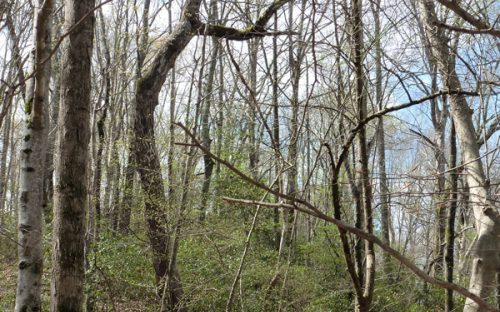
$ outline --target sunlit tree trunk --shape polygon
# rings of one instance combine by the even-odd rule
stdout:
[[[217,61],[220,48],[220,44],[218,39],[212,36],[212,53],[210,58],[205,95],[206,99],[203,104],[201,120],[201,137],[204,147],[210,150],[212,141],[210,134],[210,113],[214,97],[213,93],[214,89],[214,83]],[[209,155],[204,154],[203,158],[205,171],[204,172],[204,178],[202,188],[200,211],[199,220],[202,221],[205,219],[209,197],[209,193],[213,170],[215,165],[214,162]],[[218,17],[217,2],[212,0],[210,3],[211,16],[210,21],[217,21]]]
[[[362,0],[353,0],[352,4],[354,68],[355,72],[355,90],[358,118],[360,122],[366,118],[367,114],[367,102],[365,85],[366,81],[363,66],[363,33],[362,10]],[[371,186],[369,166],[369,152],[367,148],[366,131],[363,126],[358,133],[358,150],[360,166],[360,176],[362,180],[363,208],[364,230],[368,233],[373,233],[372,189]],[[358,299],[358,305],[356,309],[360,311],[368,311],[371,304],[373,293],[375,274],[375,255],[373,243],[365,240],[364,257],[364,272],[363,297]]]
[[[379,185],[380,191],[380,212],[382,239],[385,244],[390,245],[390,226],[391,222],[389,186],[386,171],[385,138],[385,134],[383,116],[378,120],[377,133],[378,168],[380,179]],[[381,1],[377,0],[372,4],[374,16],[375,36],[375,86],[377,107],[380,112],[384,107],[383,103],[382,76],[382,61],[381,32],[380,11]],[[384,252],[382,265],[387,279],[390,281],[392,277],[391,274],[390,259],[388,255]]]

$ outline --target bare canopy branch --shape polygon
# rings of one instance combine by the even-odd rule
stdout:
[[[472,34],[482,33],[486,33],[492,35],[496,37],[500,37],[500,30],[495,28],[487,22],[479,18],[474,16],[464,9],[459,4],[456,0],[436,0],[441,4],[451,10],[460,17],[467,22],[473,26],[477,28],[477,31],[468,29],[461,28],[445,25],[440,24],[439,26],[444,26],[448,29]]]

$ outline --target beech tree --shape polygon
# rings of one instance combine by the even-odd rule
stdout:
[[[65,3],[65,22],[64,31],[67,35],[62,45],[61,97],[58,121],[58,131],[56,151],[54,179],[55,188],[54,195],[53,252],[53,261],[51,291],[51,311],[83,311],[84,296],[83,289],[85,270],[84,266],[85,220],[87,208],[87,187],[89,130],[91,81],[90,80],[91,58],[93,45],[94,11],[95,0],[78,1],[68,0]]]

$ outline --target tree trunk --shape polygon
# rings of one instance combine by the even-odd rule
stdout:
[[[489,198],[489,184],[486,178],[481,160],[472,118],[473,111],[469,108],[466,99],[462,94],[450,95],[451,113],[455,128],[457,137],[460,144],[466,177],[469,187],[471,205],[473,209],[477,234],[477,240],[473,249],[471,275],[469,287],[470,292],[482,298],[488,298],[496,286],[495,274],[500,264],[500,256],[498,252],[500,245],[498,238],[500,231],[500,222],[495,207]],[[421,12],[425,27],[426,34],[431,45],[433,55],[435,58],[442,77],[441,79],[448,90],[461,90],[461,84],[455,69],[455,65],[450,56],[450,52],[441,28],[437,27],[438,22],[433,1],[421,0],[420,5]],[[479,311],[479,305],[468,298],[464,308],[465,312]]]
[[[85,216],[87,204],[87,178],[90,110],[91,74],[91,59],[93,46],[94,10],[95,0],[66,0],[65,9],[65,31],[72,30],[64,40],[61,80],[61,98],[58,122],[58,137],[55,164],[54,222],[53,235],[53,272],[51,290],[51,311],[83,311],[84,296],[83,291],[84,265]]]
[[[435,254],[433,268],[434,266],[434,276],[438,278],[442,278],[443,267],[444,263],[444,257],[446,241],[446,196],[445,192],[446,180],[445,172],[447,161],[445,155],[445,148],[446,126],[448,119],[448,110],[446,100],[442,99],[442,107],[440,110],[438,98],[431,100],[431,118],[434,129],[434,136],[433,145],[434,155],[436,162],[436,172],[437,176],[435,184],[435,190],[434,201],[436,208],[436,213],[437,225],[436,229]],[[430,73],[432,77],[431,93],[438,92],[437,78],[437,70],[435,61],[429,51],[428,53]]]
[[[257,114],[257,105],[260,105],[257,101],[257,80],[257,63],[259,39],[253,39],[248,42],[249,66],[250,70],[248,79],[249,83],[248,98],[249,104],[248,106],[247,135],[249,139],[248,145],[249,157],[249,169],[255,179],[258,175],[258,170],[257,166],[259,161],[259,158],[257,146],[256,131],[258,127],[256,118]]]
[[[133,145],[129,143],[128,157],[127,164],[125,168],[125,183],[122,203],[120,211],[119,230],[123,233],[128,233],[130,229],[130,222],[133,204],[134,204],[134,185],[136,166],[135,157],[135,153],[133,149]],[[148,23],[150,4],[150,0],[144,0],[143,11],[141,19],[141,25],[136,33],[137,55],[137,63],[135,75],[138,83],[142,76],[143,63],[148,49],[149,27],[149,21]],[[135,117],[135,107],[130,107],[136,104],[134,101],[129,107],[130,122],[134,123]],[[133,140],[134,132],[132,128],[128,134],[131,143]]]
[[[273,73],[272,78],[272,94],[273,116],[273,123],[272,127],[273,131],[273,139],[274,161],[276,180],[275,188],[277,192],[282,192],[281,163],[282,163],[281,156],[280,131],[278,91],[279,84],[278,67],[278,52],[277,37],[273,36],[273,56],[272,69]],[[273,215],[273,222],[275,234],[274,237],[274,246],[277,252],[279,251],[281,238],[281,233],[279,227],[279,222],[280,212],[278,208],[275,208]],[[278,28],[278,16],[275,14],[274,21],[274,26],[276,32]],[[278,203],[280,199],[277,195],[274,200]]]
[[[60,96],[60,75],[58,74],[60,71],[60,57],[57,53],[53,58],[53,79],[54,83],[52,96],[50,100],[50,119],[48,122],[49,129],[48,130],[48,136],[47,149],[45,163],[44,191],[43,202],[45,223],[48,224],[52,222],[53,216],[53,201],[54,189],[53,185],[54,165],[54,159],[57,130],[57,124]]]
[[[111,61],[111,57],[106,36],[107,36],[104,17],[103,16],[102,9],[99,13],[101,21],[101,29],[105,62],[104,67],[101,72],[104,80],[104,102],[100,110],[102,110],[99,118],[97,122],[98,147],[95,162],[95,169],[93,185],[93,197],[95,213],[95,229],[92,234],[94,240],[99,240],[101,225],[102,210],[101,201],[101,190],[102,168],[103,163],[102,158],[105,142],[105,127],[108,109],[110,105],[111,89],[111,70],[110,65]]]
[[[450,179],[451,179],[450,186],[450,196],[448,219],[446,238],[445,267],[446,281],[453,284],[454,260],[454,251],[455,229],[455,222],[458,194],[458,169],[455,168],[457,164],[456,134],[454,125],[452,123],[450,138],[450,168],[452,168]],[[446,290],[445,309],[446,312],[450,312],[454,310],[453,291],[449,289]]]
[[[198,12],[201,1],[191,1],[186,7],[181,19],[175,27],[157,57],[153,60],[150,68],[142,75],[137,84],[135,99],[134,137],[132,143],[132,147],[145,199],[145,216],[148,227],[148,234],[153,254],[153,265],[157,284],[159,287],[167,272],[169,257],[168,253],[169,239],[165,223],[165,213],[164,208],[167,201],[164,191],[160,163],[155,144],[154,125],[154,111],[158,103],[159,93],[168,73],[173,66],[177,57],[193,37],[191,24],[185,15]],[[182,291],[179,278],[177,287],[171,286],[169,290],[171,299],[169,308],[174,309],[176,304],[180,302]]]
[[[165,225],[165,213],[163,209],[167,202],[164,190],[159,159],[155,144],[154,124],[155,126],[154,111],[158,103],[159,94],[169,72],[173,67],[177,58],[196,33],[232,39],[246,40],[258,35],[256,29],[264,26],[278,8],[279,8],[289,0],[281,0],[274,3],[268,9],[255,23],[249,30],[241,31],[225,27],[219,28],[215,26],[202,25],[197,18],[202,0],[189,0],[185,4],[179,21],[161,46],[157,55],[153,58],[149,67],[137,84],[135,99],[134,136],[131,143],[145,198],[145,216],[148,227],[148,234],[153,253],[153,264],[158,286],[167,272],[169,241],[170,237]],[[180,278],[177,278],[178,284],[170,286],[171,298],[171,309],[183,309],[176,306],[180,301],[182,293]],[[172,272],[176,272],[176,268],[172,268]]]
[[[390,226],[391,222],[390,205],[390,198],[388,181],[386,171],[385,138],[384,124],[383,117],[378,119],[377,134],[378,169],[380,178],[379,186],[380,190],[380,205],[382,241],[390,247]],[[381,1],[379,0],[372,4],[374,13],[375,35],[375,81],[376,101],[379,112],[384,108],[383,102],[382,77],[382,53],[381,40],[380,9]],[[384,272],[388,281],[391,281],[392,277],[390,262],[390,258],[388,254],[384,253],[383,256],[382,264]]]
[[[298,156],[299,122],[298,118],[299,110],[299,86],[301,70],[302,52],[301,46],[295,48],[294,41],[294,36],[288,36],[289,43],[288,56],[288,65],[290,69],[292,94],[290,101],[291,108],[290,127],[290,142],[288,148],[288,162],[290,166],[287,173],[287,188],[286,193],[291,196],[295,197],[297,192],[298,164]],[[282,210],[282,228],[279,255],[283,255],[283,248],[291,246],[293,234],[292,232],[295,210]],[[292,23],[294,16],[293,5],[289,5],[289,31],[292,32]],[[302,12],[300,20],[301,28],[304,22],[304,13]]]
[[[25,126],[22,145],[20,153],[20,170],[19,201],[20,209],[18,213],[18,239],[19,243],[18,250],[19,260],[15,311],[41,311],[41,283],[43,268],[42,239],[43,221],[43,195],[44,167],[46,152],[48,103],[51,61],[43,62],[50,54],[51,30],[51,16],[53,8],[53,1],[39,1],[35,12],[34,29],[35,38],[34,63],[35,74],[29,84],[25,106]]]
[[[168,160],[167,170],[168,188],[168,206],[170,211],[174,211],[174,206],[176,202],[175,197],[175,181],[174,170],[175,130],[175,125],[176,103],[177,99],[176,94],[177,91],[176,86],[176,76],[175,63],[173,70],[172,68],[169,84],[170,99],[169,108],[169,135]],[[172,2],[170,1],[168,9],[169,31],[171,33],[173,29],[172,8]],[[189,113],[185,114],[188,115]]]
[[[0,225],[2,225],[3,217],[5,212],[5,208],[7,185],[8,178],[7,171],[7,158],[10,142],[11,118],[9,113],[10,109],[6,114],[6,120],[2,128],[3,132],[2,137],[2,147],[0,159],[0,214],[1,218],[0,221]],[[5,95],[10,98],[6,100],[10,101],[12,100],[11,95]],[[4,100],[4,104],[6,103]]]
[[[210,129],[210,125],[209,121],[212,98],[213,86],[219,48],[219,44],[216,38],[213,38],[212,42],[213,42],[214,49],[212,53],[212,58],[210,61],[207,86],[205,94],[207,98],[204,102],[201,125],[201,136],[204,147],[210,150],[211,146]],[[203,184],[202,187],[201,202],[199,220],[202,221],[206,218],[207,205],[209,197],[209,192],[212,174],[214,166],[214,162],[208,154],[204,154],[203,158],[205,167]]]
[[[362,199],[362,192],[361,177],[357,177],[352,173],[349,161],[349,158],[345,158],[344,165],[354,203],[354,211],[355,227],[359,229],[363,229],[364,221]],[[359,237],[354,237],[354,259],[356,271],[359,282],[362,284],[364,275],[363,264],[363,240]],[[354,150],[352,156],[354,165],[356,161]]]
[[[352,5],[353,28],[354,64],[356,80],[355,90],[358,116],[360,122],[366,118],[367,114],[367,103],[365,85],[365,79],[363,69],[363,33],[362,10],[362,0],[353,0]],[[373,233],[372,193],[368,160],[369,162],[369,152],[367,148],[366,135],[365,127],[361,127],[358,135],[360,174],[362,180],[364,231],[371,234]],[[375,255],[373,242],[365,241],[365,253],[364,274],[363,297],[358,299],[359,311],[368,311],[371,304],[373,293],[375,274]]]

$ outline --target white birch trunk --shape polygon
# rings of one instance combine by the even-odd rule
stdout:
[[[50,53],[51,16],[53,4],[51,0],[44,1],[38,0],[38,6],[35,10],[34,29],[35,42],[34,59],[34,66],[35,73],[29,84],[29,89],[26,96],[25,113],[25,126],[20,154],[20,174],[18,224],[18,238],[19,242],[18,251],[19,259],[15,311],[41,311],[41,282],[43,266],[42,244],[43,204],[43,188],[44,170],[43,166],[45,162],[47,135],[46,122],[47,114],[50,73],[50,60],[43,63]]]

